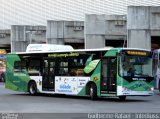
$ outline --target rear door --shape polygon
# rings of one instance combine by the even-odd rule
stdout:
[[[42,86],[42,90],[54,91],[55,87],[55,75],[56,71],[55,73],[56,69],[56,60],[54,59],[44,59],[43,72]]]

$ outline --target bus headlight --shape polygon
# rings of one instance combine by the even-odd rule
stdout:
[[[151,88],[151,91],[154,91],[154,88]]]

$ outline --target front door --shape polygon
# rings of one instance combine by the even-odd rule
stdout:
[[[102,71],[101,86],[101,93],[116,93],[116,82],[117,66],[117,61],[116,57],[111,57],[103,59],[102,60]]]
[[[43,72],[42,86],[42,90],[54,91],[55,87],[55,78],[56,64],[55,66],[56,62],[54,59],[44,59]]]

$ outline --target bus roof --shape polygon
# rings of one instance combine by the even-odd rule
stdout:
[[[36,51],[40,52],[53,51],[59,51],[64,50],[62,51],[70,50],[74,50],[72,46],[68,45],[53,44],[29,44],[26,49],[26,52],[38,52]]]
[[[106,51],[110,50],[110,49],[119,51],[122,50],[136,50],[147,51],[151,51],[147,49],[135,48],[110,48],[112,47],[106,48],[107,47],[103,48],[91,49],[81,49],[69,50],[65,50],[51,51],[41,51],[27,52],[13,52],[8,54],[10,54],[14,53],[15,54],[34,54],[49,53],[54,53],[69,52],[80,52],[83,51],[81,52],[86,51]]]

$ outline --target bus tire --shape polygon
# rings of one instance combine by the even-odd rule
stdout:
[[[91,84],[90,86],[89,93],[91,100],[96,100],[97,98],[97,89],[95,84]]]
[[[121,101],[125,101],[126,100],[126,96],[119,96],[119,98]]]
[[[29,91],[29,94],[32,95],[32,96],[37,94],[37,87],[35,82],[33,81],[29,83],[29,88],[28,86],[29,90],[28,88]]]

